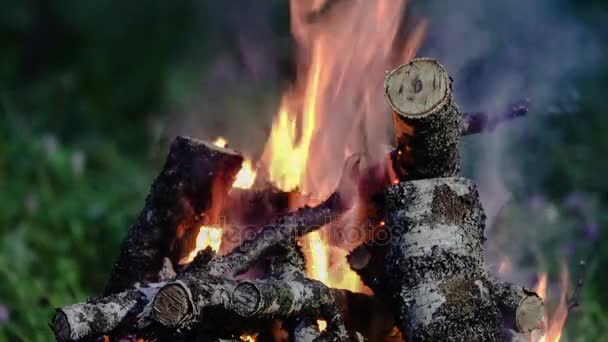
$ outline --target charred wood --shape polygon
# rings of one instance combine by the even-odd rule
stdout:
[[[233,151],[217,147],[202,141],[185,137],[177,137],[173,142],[163,169],[154,182],[146,199],[145,205],[135,224],[130,227],[120,249],[120,254],[112,272],[105,291],[106,295],[124,290],[135,285],[157,281],[156,277],[162,266],[163,258],[170,255],[171,243],[178,234],[178,226],[184,225],[188,226],[213,223],[214,217],[221,206],[218,202],[223,200],[241,166],[243,158]]]

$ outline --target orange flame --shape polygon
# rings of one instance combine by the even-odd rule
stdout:
[[[244,334],[240,336],[239,335],[239,339],[243,342],[256,342],[257,338],[257,335]]]
[[[222,237],[223,229],[217,227],[207,226],[200,226],[198,234],[196,240],[196,245],[194,249],[186,256],[182,258],[179,262],[180,265],[188,264],[188,263],[192,262],[198,253],[208,247],[210,247],[213,251],[218,252],[222,241]]]
[[[298,46],[298,65],[296,83],[284,95],[262,157],[262,164],[266,166],[269,180],[283,191],[298,189],[304,193],[313,194],[316,200],[328,197],[339,181],[345,157],[351,152],[363,152],[371,156],[370,163],[384,159],[384,145],[389,139],[386,133],[391,121],[382,91],[385,71],[407,62],[413,57],[425,34],[426,24],[422,23],[413,28],[409,37],[398,36],[407,0],[382,1],[376,0],[326,3],[320,0],[290,0],[291,30]],[[348,266],[343,249],[329,247],[327,238],[317,232],[305,238],[308,275],[330,286],[359,291],[364,287],[358,277]],[[311,19],[311,13],[324,13],[315,19]]]
[[[548,312],[545,310],[544,324],[545,329],[544,334],[537,342],[559,342],[568,316],[568,304],[567,300],[568,286],[568,272],[566,268],[562,267],[560,283],[560,288],[559,303],[552,317],[550,317]],[[539,278],[536,288],[537,293],[543,300],[548,296],[547,285],[547,273],[542,273]]]

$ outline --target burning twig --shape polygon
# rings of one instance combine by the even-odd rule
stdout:
[[[505,111],[497,115],[491,115],[487,112],[468,112],[462,114],[462,120],[461,133],[463,136],[485,132],[492,132],[499,124],[527,115],[528,112],[529,100],[525,99],[510,105],[508,107]]]
[[[292,241],[330,222],[332,218],[341,213],[346,209],[343,205],[339,193],[336,192],[321,204],[315,207],[304,207],[293,213],[282,216],[273,223],[265,227],[252,238],[244,242],[228,254],[215,260],[210,267],[209,275],[216,277],[226,276],[230,277],[238,274],[246,270],[255,262],[269,253],[275,247],[283,243]]]

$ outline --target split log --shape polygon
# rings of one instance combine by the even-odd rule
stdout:
[[[185,137],[177,137],[171,145],[170,151],[162,171],[153,184],[143,209],[134,225],[130,227],[121,245],[119,256],[105,290],[106,295],[124,290],[138,283],[154,282],[162,265],[163,258],[170,255],[171,242],[177,237],[179,225],[189,226],[214,223],[221,207],[221,203],[241,166],[243,158],[232,150],[224,149],[202,141]]]
[[[397,326],[411,341],[499,341],[502,331],[501,315],[490,294],[491,287],[483,268],[484,215],[475,186],[468,180],[461,178],[439,178],[400,183],[389,188],[386,195],[386,203],[388,215],[387,226],[390,238],[385,259],[384,273],[393,298],[393,308],[397,316]]]
[[[393,110],[393,114],[397,151],[394,155],[393,165],[399,179],[423,179],[454,176],[458,173],[460,168],[458,146],[461,130],[461,116],[452,96],[452,81],[442,66],[433,59],[414,59],[411,63],[402,65],[388,74],[385,81],[385,92],[389,103]]]

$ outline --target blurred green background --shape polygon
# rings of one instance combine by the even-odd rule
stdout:
[[[192,115],[208,116],[201,138],[210,132],[238,132],[218,108],[237,104],[270,120],[281,84],[294,76],[289,62],[294,50],[290,39],[287,1],[272,0],[259,7],[256,1],[163,1],[129,2],[110,0],[71,1],[67,0],[4,0],[0,12],[0,341],[50,341],[53,335],[47,325],[55,307],[84,300],[98,293],[105,283],[123,235],[141,207],[148,187],[163,161],[167,140],[179,127],[175,127],[176,115],[184,115],[202,96],[206,107]],[[519,249],[511,254],[514,269],[521,262],[527,268],[548,270],[552,285],[558,282],[562,260],[570,264],[572,282],[578,278],[577,261],[585,258],[589,264],[580,306],[573,312],[563,341],[602,341],[608,336],[608,293],[602,289],[607,280],[608,252],[603,228],[608,222],[608,99],[608,67],[601,61],[575,82],[579,95],[574,104],[550,109],[558,115],[544,115],[537,108],[526,120],[536,129],[523,131],[521,121],[509,129],[518,132],[513,153],[518,153],[518,168],[527,178],[525,186],[514,185],[512,201],[500,211],[495,223],[510,242],[502,250]],[[251,72],[249,85],[235,91],[239,99],[224,105],[201,80],[212,77],[224,58],[241,67],[250,57],[238,55],[244,39],[233,26],[257,9],[266,29],[251,38],[264,41],[273,58],[275,77],[259,79]],[[605,46],[608,35],[607,21],[597,19],[608,7],[607,1],[570,1],[570,12],[588,26],[600,43],[600,61],[607,57]],[[244,146],[266,134],[262,128],[240,144]],[[503,233],[513,226],[524,227],[528,235]],[[475,154],[474,138],[465,147],[468,153]]]

